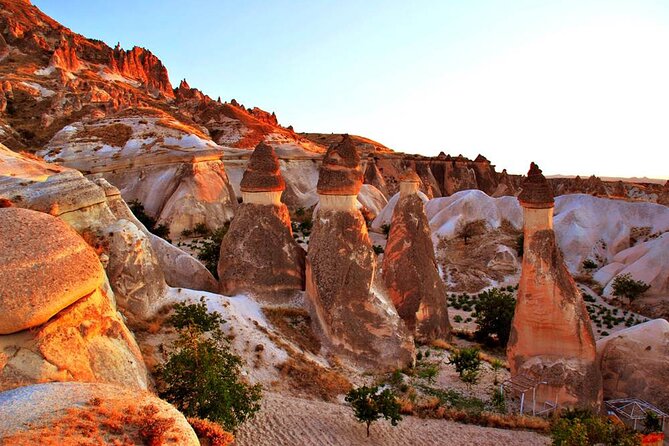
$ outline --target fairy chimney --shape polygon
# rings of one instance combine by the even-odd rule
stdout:
[[[281,195],[286,186],[279,170],[279,161],[272,147],[261,141],[252,153],[241,183],[243,202],[239,207],[221,244],[218,270],[221,293],[228,295],[250,293],[263,304],[289,304],[294,298],[296,293],[304,289],[304,265],[305,251],[293,240],[289,211],[281,201]]]
[[[377,371],[388,371],[403,367],[412,362],[414,352],[413,339],[406,329],[379,280],[375,277],[376,261],[364,218],[356,206],[356,197],[362,185],[362,173],[359,166],[359,156],[349,137],[345,136],[340,143],[329,148],[321,166],[317,189],[320,200],[320,208],[314,222],[306,265],[306,299],[316,331],[320,333],[324,344],[335,354],[347,359],[360,367]]]
[[[446,289],[439,275],[434,253],[429,224],[425,213],[423,201],[417,194],[421,180],[412,169],[401,176],[399,200],[394,210],[383,262],[383,277],[391,299],[401,318],[418,341],[428,343],[438,338],[448,339],[450,335],[450,327],[447,308]]]
[[[595,342],[588,313],[580,293],[567,269],[556,241],[552,223],[554,200],[549,184],[536,164],[532,163],[521,192],[518,197],[524,213],[524,252],[517,301],[507,353],[512,376],[524,375],[546,383],[537,387],[537,402],[556,401],[562,407],[578,406],[595,408],[600,405],[602,396],[601,375],[595,362],[596,358]]]

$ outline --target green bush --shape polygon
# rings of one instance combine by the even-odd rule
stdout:
[[[160,396],[174,405],[186,415],[210,420],[219,423],[229,430],[234,431],[241,423],[254,416],[260,407],[261,389],[259,384],[252,386],[240,380],[242,359],[230,351],[229,343],[219,327],[224,322],[219,312],[209,313],[203,300],[197,304],[179,303],[174,306],[175,313],[168,321],[177,329],[178,337],[173,346],[173,350],[166,363],[157,370]]]
[[[625,297],[631,302],[649,289],[651,286],[642,281],[634,280],[629,273],[620,275],[616,276],[613,282],[613,294],[618,297]]]
[[[205,238],[193,241],[189,246],[195,251],[197,257],[213,275],[218,280],[218,275],[217,268],[220,256],[220,249],[221,243],[229,228],[229,223],[226,223],[225,225],[212,232],[205,233]]]
[[[360,422],[366,424],[367,438],[370,434],[370,424],[383,417],[383,418],[390,421],[392,426],[396,426],[402,418],[400,414],[400,405],[392,391],[388,388],[380,392],[378,386],[371,387],[363,386],[362,387],[350,389],[344,400],[353,408],[355,418]]]
[[[589,270],[596,269],[598,266],[596,262],[591,259],[585,259],[582,264],[582,266],[584,269]]]
[[[157,225],[157,221],[146,213],[143,204],[137,200],[128,202],[128,206],[137,219],[152,233],[170,242],[169,235],[169,227],[163,224]]]
[[[467,383],[468,385],[475,384],[478,380],[481,363],[480,352],[479,348],[472,347],[470,348],[464,348],[455,350],[451,352],[448,363],[454,365],[456,370],[463,382]]]
[[[373,245],[373,251],[374,251],[376,255],[380,255],[380,254],[384,253],[384,249],[382,246],[378,245]]]
[[[387,237],[390,231],[390,224],[386,224],[388,223],[381,225],[381,229],[383,233]]]
[[[560,418],[555,421],[551,427],[552,444],[556,446],[586,446],[598,444],[609,446],[634,446],[642,444],[640,435],[623,424],[614,422],[607,418],[595,415],[586,410],[566,410]]]
[[[505,346],[507,345],[510,334],[513,317],[515,310],[516,300],[512,293],[493,288],[479,294],[475,307],[474,317],[478,326],[476,333],[477,339],[487,342],[494,342],[495,338],[500,345]]]

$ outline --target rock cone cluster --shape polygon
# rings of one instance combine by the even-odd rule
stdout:
[[[408,365],[413,359],[413,341],[380,283],[375,280],[376,262],[364,219],[355,204],[362,180],[358,154],[348,138],[344,137],[341,143],[331,146],[324,159],[318,184],[318,192],[321,199],[312,234],[307,258],[306,297],[317,330],[324,335],[325,341],[335,352],[366,368],[374,367],[378,370],[391,370]]]
[[[390,231],[383,261],[383,277],[393,303],[402,319],[418,341],[426,343],[438,338],[448,339],[450,335],[450,327],[447,310],[446,289],[439,275],[436,263],[429,224],[425,213],[423,201],[417,194],[421,179],[413,171],[409,171],[401,178],[400,189],[400,198],[394,210]]]
[[[517,301],[507,353],[512,375],[525,375],[548,383],[537,388],[537,401],[557,401],[562,406],[583,406],[598,407],[602,398],[601,376],[595,361],[596,355],[594,338],[588,313],[580,293],[568,271],[556,242],[552,227],[553,199],[549,186],[537,165],[533,162],[519,198],[524,212],[524,253]]]
[[[239,208],[221,245],[218,267],[221,293],[229,295],[233,295],[243,292],[251,293],[260,300],[272,304],[289,303],[297,291],[304,290],[304,270],[305,252],[295,241],[292,236],[290,216],[287,207],[280,201],[285,185],[280,172],[278,159],[272,147],[260,142],[251,156],[247,169],[241,182],[241,189],[244,202]]]

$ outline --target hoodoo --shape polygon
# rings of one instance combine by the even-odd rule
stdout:
[[[325,338],[325,343],[335,353],[346,357],[362,367],[373,368],[377,371],[392,370],[405,366],[412,361],[414,350],[413,341],[379,281],[375,281],[376,261],[363,216],[356,206],[356,197],[362,185],[363,176],[359,166],[359,155],[349,137],[345,136],[340,143],[329,148],[321,166],[317,190],[320,201],[320,208],[316,215],[307,257],[306,280],[306,297],[316,328]]]
[[[556,242],[553,227],[553,214],[554,202],[552,190],[538,166],[532,163],[518,198],[524,212],[524,253],[517,301],[507,353],[512,376],[523,375],[548,383],[537,387],[537,401],[556,401],[562,407],[576,406],[597,407],[601,401],[602,395],[601,375],[596,364],[595,342],[588,313],[580,293],[568,271]]]
[[[438,272],[431,238],[431,234],[422,199],[417,194],[421,180],[415,172],[411,170],[401,177],[400,188],[400,198],[394,210],[391,226],[383,262],[383,277],[391,298],[400,316],[417,340],[428,343],[438,338],[447,339],[450,335],[450,327],[447,310],[446,291]]]
[[[262,142],[255,149],[251,156],[240,186],[243,200],[220,247],[220,259],[218,265],[221,293],[231,295],[246,292],[253,294],[259,300],[269,304],[278,304],[289,303],[297,292],[304,289],[304,271],[305,253],[292,237],[290,216],[286,205],[281,202],[281,195],[286,186],[280,172],[278,159],[272,147]]]

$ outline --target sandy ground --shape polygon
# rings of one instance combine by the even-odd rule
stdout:
[[[246,423],[237,433],[236,446],[257,446],[302,445],[306,446],[407,445],[417,446],[428,445],[546,445],[551,443],[547,437],[531,432],[504,430],[456,423],[444,420],[428,420],[415,417],[405,417],[396,427],[392,427],[388,421],[378,421],[371,426],[371,438],[366,438],[365,425],[356,422],[349,407],[338,404],[307,400],[271,393],[264,393],[262,409],[253,420]]]

